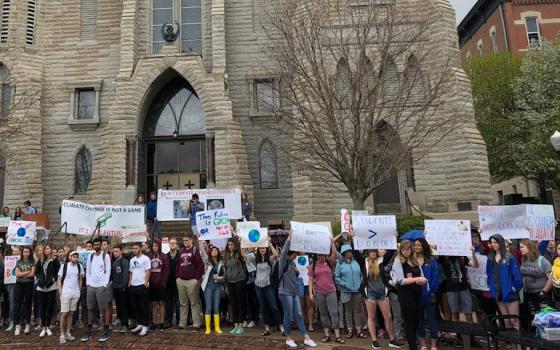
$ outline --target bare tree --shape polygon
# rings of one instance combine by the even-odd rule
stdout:
[[[263,27],[270,44],[266,53],[272,63],[270,73],[280,80],[281,104],[268,106],[278,118],[271,124],[277,131],[289,134],[290,140],[283,149],[298,171],[324,181],[344,184],[356,209],[363,209],[366,200],[399,169],[410,168],[450,132],[457,121],[453,113],[441,113],[454,74],[453,57],[436,57],[425,47],[428,43],[427,35],[433,27],[428,10],[401,9],[393,3],[378,5],[381,1],[319,0],[284,0],[272,2]],[[272,99],[264,97],[265,103]]]
[[[34,109],[39,105],[41,90],[37,84],[29,84],[28,86],[18,87],[6,84],[2,86],[2,95],[0,101],[0,140],[8,140],[17,133],[25,134],[25,126],[30,113]]]

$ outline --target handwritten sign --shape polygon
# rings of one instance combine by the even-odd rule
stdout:
[[[551,240],[555,238],[555,220],[553,207],[550,205],[540,205],[522,204],[524,205],[500,206],[479,206],[478,209],[482,240],[488,240],[493,234],[500,234],[507,239],[516,239],[529,238],[535,240]]]
[[[260,222],[256,221],[246,221],[242,222],[238,222],[236,223],[236,227],[238,231],[245,229],[256,229],[260,228]]]
[[[20,256],[5,256],[4,261],[4,283],[7,284],[15,284],[16,282],[16,265],[20,258]]]
[[[218,239],[210,240],[210,244],[213,246],[218,248],[220,252],[222,252],[226,249],[229,238],[222,238]]]
[[[291,227],[293,231],[291,242],[290,250],[311,253],[322,254],[326,255],[330,254],[331,242],[331,235],[330,230],[327,226],[297,222],[291,221]]]
[[[232,228],[230,224],[229,215],[228,211],[224,209],[214,210],[202,211],[197,213],[197,225],[200,235],[200,239],[205,240],[212,240],[232,237]]]
[[[477,269],[469,266],[467,267],[468,273],[468,279],[471,289],[485,291],[489,291],[489,289],[487,281],[488,277],[486,271],[487,264],[488,258],[485,256],[477,253],[476,256],[479,265]]]
[[[268,228],[249,228],[251,229],[244,228],[239,231],[238,235],[241,241],[241,248],[251,248],[268,247],[269,242],[268,233]]]
[[[0,217],[0,227],[8,227],[10,222],[11,221],[12,221],[10,217]]]
[[[91,254],[95,253],[94,251],[90,250],[83,250],[78,252],[79,256],[79,262],[86,270],[88,267],[88,266],[90,259]]]
[[[138,225],[122,226],[122,243],[145,242],[147,242],[146,229],[146,224],[142,225]]]
[[[341,224],[341,232],[349,232],[350,230],[350,217],[347,209],[341,209],[341,220],[340,218]]]
[[[529,230],[531,239],[536,241],[547,240],[554,240],[556,235],[555,230],[556,225],[554,209],[552,205],[526,205],[526,212],[527,226]]]
[[[189,205],[193,194],[197,194],[201,202],[206,210],[215,210],[222,209],[226,210],[230,218],[235,219],[242,219],[241,200],[241,191],[238,187],[231,189],[204,189],[158,190],[157,211],[157,219],[160,221],[177,221],[190,219],[188,211]]]
[[[427,241],[435,243],[439,256],[471,256],[472,254],[471,250],[472,242],[470,230],[470,221],[466,220],[424,220]]]
[[[296,257],[295,262],[296,267],[299,273],[298,277],[302,279],[303,281],[304,286],[308,286],[309,284],[309,277],[308,273],[309,269],[309,257],[305,255],[301,255]]]
[[[352,224],[354,232],[354,249],[360,250],[367,249],[397,249],[397,242],[396,238],[397,232],[396,219],[394,215],[382,216],[364,216],[361,215],[352,217]]]
[[[7,234],[7,244],[12,245],[20,245],[29,246],[33,245],[35,238],[36,222],[32,221],[11,221],[8,227]]]
[[[366,210],[352,210],[352,218],[356,216],[356,217],[359,216],[366,216],[368,215],[368,211]]]

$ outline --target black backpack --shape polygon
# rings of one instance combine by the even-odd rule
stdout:
[[[280,281],[283,275],[288,269],[290,262],[286,260],[286,264],[282,272],[280,274],[279,267],[279,262],[280,261],[276,262],[272,268],[272,272],[270,278],[270,284],[276,289],[279,287]],[[269,264],[270,266],[270,261]]]
[[[102,255],[104,267],[104,274],[108,273],[107,272],[106,267],[106,263],[105,258],[107,254],[104,250],[102,254]],[[89,263],[91,264],[93,260],[93,258],[95,254],[96,253],[94,253],[90,254],[90,256]]]
[[[63,273],[61,279],[61,287],[63,286],[64,282],[67,272],[67,268],[68,262],[65,262],[63,268]],[[81,269],[81,265],[78,261],[77,265],[78,269],[78,282],[79,280],[79,276],[82,274]]]

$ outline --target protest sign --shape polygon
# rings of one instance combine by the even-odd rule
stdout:
[[[122,227],[122,238],[121,242],[124,243],[143,242],[147,242],[147,237],[146,233],[147,233],[145,224],[141,225],[131,225]]]
[[[166,254],[170,252],[170,244],[168,243],[163,243],[162,241],[161,249],[162,253]]]
[[[354,249],[358,250],[369,249],[397,249],[397,243],[396,236],[397,234],[396,219],[394,215],[382,216],[360,216],[352,216],[352,225],[354,233]]]
[[[547,240],[554,239],[555,235],[555,219],[553,207],[549,205],[541,205],[521,204],[523,205],[501,206],[479,206],[478,209],[482,240],[488,240],[493,234],[500,234],[507,239],[518,239],[529,238],[535,240]]]
[[[79,262],[84,268],[85,270],[86,268],[87,270],[90,259],[91,254],[96,253],[93,251],[87,250],[83,250],[78,252],[79,256]]]
[[[328,228],[330,234],[332,237],[332,226],[330,222],[326,221],[324,222],[310,222],[309,224],[317,225],[326,227],[327,228]]]
[[[443,256],[472,256],[472,251],[471,250],[472,242],[470,228],[470,221],[466,220],[424,220],[426,240],[431,243],[435,243],[438,255]]]
[[[555,227],[556,225],[554,209],[552,205],[526,205],[526,211],[527,227],[530,233],[530,239],[538,241],[547,240],[555,240]]]
[[[8,245],[24,245],[28,246],[32,246],[35,239],[36,222],[32,221],[11,221],[8,227],[6,236]]]
[[[225,209],[231,219],[242,219],[241,202],[241,190],[237,188],[235,189],[210,189],[158,190],[157,213],[157,219],[160,221],[172,221],[189,220],[190,218],[188,211],[193,194],[198,194],[200,201],[206,210],[212,210]]]
[[[200,235],[200,239],[205,240],[212,240],[232,237],[232,228],[230,224],[228,211],[224,209],[220,209],[216,210],[211,210],[198,212],[196,215],[197,225]]]
[[[229,240],[229,238],[219,238],[221,239],[216,239],[210,240],[210,244],[213,246],[217,247],[220,251],[220,252],[224,252],[227,246],[227,244]]]
[[[269,242],[268,235],[268,228],[244,228],[239,231],[238,235],[241,241],[241,248],[251,248],[268,247]]]
[[[297,222],[291,221],[291,227],[293,231],[290,249],[293,251],[299,251],[309,253],[323,254],[327,255],[330,254],[331,242],[331,235],[330,230],[327,226]]]
[[[477,269],[469,266],[467,267],[468,271],[468,278],[471,289],[485,291],[489,291],[487,280],[488,277],[486,271],[487,264],[488,258],[485,256],[477,253],[476,256],[479,265]]]
[[[350,217],[347,209],[341,209],[341,232],[349,232],[350,230]]]
[[[366,210],[352,210],[352,218],[356,216],[366,216],[368,215],[368,211]]]
[[[15,284],[16,282],[16,265],[20,258],[20,256],[5,256],[4,261],[4,284]]]
[[[299,273],[298,277],[302,279],[303,281],[304,286],[308,286],[309,284],[309,273],[308,275],[309,260],[308,256],[304,255],[300,256],[297,256],[295,260],[295,264],[297,269]]]
[[[0,217],[0,227],[8,227],[10,222],[11,221],[12,221],[10,217]]]
[[[243,222],[238,222],[236,223],[236,227],[237,231],[239,231],[243,229],[256,229],[260,228],[260,222],[258,221],[245,221]]]
[[[67,223],[67,232],[72,234],[83,235],[92,235],[95,230],[98,223],[100,224],[99,236],[122,236],[122,226],[142,225],[145,224],[145,207],[140,205],[119,206],[113,205],[93,205],[76,201],[64,200],[62,204],[61,213],[61,223]]]

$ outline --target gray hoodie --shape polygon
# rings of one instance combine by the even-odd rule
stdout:
[[[296,267],[294,263],[288,259],[288,253],[290,249],[290,240],[287,240],[282,250],[278,263],[279,264],[278,269],[280,279],[278,293],[282,295],[293,296],[298,296],[297,289],[297,271]],[[288,266],[286,270],[286,263]]]

